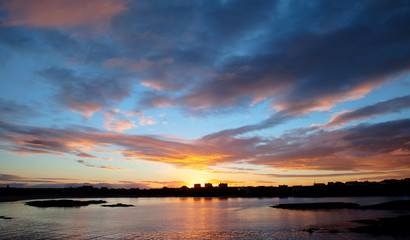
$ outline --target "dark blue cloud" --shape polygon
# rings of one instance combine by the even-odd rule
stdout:
[[[410,49],[408,45],[410,34],[407,27],[410,21],[410,7],[406,1],[340,1],[336,2],[322,1],[309,2],[305,1],[264,1],[267,6],[237,1],[228,1],[227,5],[216,1],[205,5],[201,11],[191,5],[191,11],[169,11],[166,17],[162,17],[166,11],[165,6],[157,12],[155,7],[147,6],[143,10],[153,14],[150,18],[159,13],[160,17],[156,18],[153,25],[144,25],[146,31],[134,31],[138,34],[155,34],[151,42],[143,41],[147,46],[129,45],[130,48],[145,56],[170,56],[174,58],[173,68],[181,72],[196,68],[200,80],[196,81],[193,75],[185,77],[189,91],[185,91],[182,97],[173,96],[173,104],[184,106],[189,109],[206,111],[239,106],[247,106],[256,99],[268,99],[278,108],[292,114],[298,114],[315,109],[329,108],[332,104],[354,98],[367,93],[372,87],[384,83],[388,78],[407,71],[410,65],[409,55]],[[172,24],[175,17],[177,23],[184,17],[192,17],[186,24]],[[140,21],[133,19],[133,23],[138,25]],[[149,102],[150,97],[146,96],[145,102]],[[325,101],[330,106],[323,106]],[[206,75],[206,70],[212,73]]]
[[[123,99],[128,96],[131,89],[131,81],[121,76],[106,76],[102,75],[98,76],[81,75],[70,69],[54,67],[52,67],[38,72],[39,75],[49,80],[54,85],[58,88],[55,97],[62,105],[72,110],[83,114],[87,116],[91,116],[95,112],[119,102]]]
[[[22,104],[21,104],[13,100],[9,100],[0,98],[0,120],[4,121],[23,122],[34,117],[41,116],[39,112],[35,110],[37,106],[33,106]]]
[[[7,49],[38,49],[86,64],[103,73],[109,67],[133,77],[153,90],[139,94],[138,107],[180,106],[187,110],[202,114],[223,109],[245,108],[261,100],[268,100],[276,109],[295,115],[311,111],[330,108],[333,104],[362,96],[369,92],[374,86],[383,84],[390,78],[409,70],[410,34],[408,27],[410,20],[410,7],[407,1],[279,1],[171,1],[162,3],[133,1],[127,4],[127,10],[112,16],[110,29],[102,34],[86,36],[62,29],[40,29],[2,26],[0,45]],[[72,99],[79,99],[92,104],[107,106],[112,102],[118,102],[127,95],[122,78],[110,77],[98,82],[110,90],[98,90],[106,94],[114,94],[113,88],[120,92],[115,97],[102,99],[101,94],[91,91],[91,95],[95,94],[95,101],[84,98],[84,89],[90,89],[91,78],[82,79],[71,73],[74,84],[60,86],[67,106],[73,106]],[[103,65],[110,61],[117,61],[117,66]],[[166,98],[167,104],[157,104]],[[74,96],[75,90],[79,96]]]

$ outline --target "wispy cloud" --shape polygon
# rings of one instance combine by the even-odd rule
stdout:
[[[125,170],[129,171],[130,169],[121,168],[109,167],[110,166],[94,165],[89,163],[83,160],[77,160],[77,162],[87,167],[96,168],[104,169],[109,170],[114,170],[116,171],[121,170]]]
[[[104,115],[105,122],[104,127],[109,130],[113,130],[119,132],[129,129],[134,128],[141,126],[153,125],[158,123],[154,116],[147,116],[143,115],[143,112],[139,111],[132,111],[126,112],[119,109],[112,109],[114,110],[107,111]],[[128,118],[132,118],[136,120],[134,121],[128,120]]]
[[[41,115],[38,111],[35,110],[35,106],[31,106],[19,103],[13,100],[8,100],[1,98],[0,99],[0,119],[4,121],[15,121],[20,122],[26,120],[30,117],[30,118]]]
[[[342,125],[352,121],[383,115],[389,113],[398,113],[405,109],[410,108],[410,95],[400,97],[393,99],[381,102],[371,105],[358,109],[349,111],[345,111],[339,114],[334,117],[327,123],[322,127],[333,127]]]
[[[151,188],[150,185],[142,182],[128,181],[121,181],[113,183],[106,182],[102,181],[82,182],[78,179],[68,178],[32,178],[23,176],[8,174],[0,174],[0,185],[8,185],[12,187],[19,187],[42,188],[57,188],[76,187],[80,187],[85,185],[97,187],[120,188],[135,188],[146,189]]]
[[[30,178],[17,175],[7,174],[0,174],[0,182],[13,183],[28,183],[26,182],[35,183],[49,183],[51,184],[63,181],[71,181],[76,179],[68,178]]]
[[[30,1],[14,0],[12,1],[2,1],[2,8],[8,11],[8,19],[2,24],[10,26],[23,25],[36,28],[54,28],[69,29],[78,26],[88,26],[101,27],[109,25],[111,18],[127,9],[126,5],[129,0],[88,0],[84,2],[82,1],[58,0],[46,0]]]
[[[333,177],[350,176],[354,176],[358,177],[363,176],[371,176],[372,178],[376,176],[379,177],[383,176],[385,180],[389,175],[397,173],[407,174],[410,171],[396,170],[392,170],[390,171],[367,171],[345,172],[338,172],[322,174],[255,174],[253,175],[263,176],[267,176],[275,178],[326,178]]]
[[[104,116],[105,121],[104,126],[106,129],[121,132],[124,130],[130,129],[131,128],[138,127],[135,123],[134,121],[126,120],[128,119],[123,119],[124,115],[129,115],[126,113],[122,113],[121,114],[120,109],[114,109],[105,113]]]
[[[231,129],[227,129],[214,133],[207,135],[202,138],[204,140],[209,140],[217,138],[232,137],[249,132],[266,129],[269,128],[276,126],[292,118],[292,117],[282,113],[279,112],[274,114],[265,120],[259,123],[252,125],[248,125],[237,128]]]

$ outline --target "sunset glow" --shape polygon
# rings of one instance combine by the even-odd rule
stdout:
[[[58,187],[91,185],[130,188],[192,187],[196,183],[227,183],[231,186],[311,185],[316,182],[410,178],[410,4],[404,1],[177,1],[99,0],[74,1],[68,0],[0,0],[0,172],[0,186],[33,187]]]

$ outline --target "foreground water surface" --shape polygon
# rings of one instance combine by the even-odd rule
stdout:
[[[401,239],[400,237],[380,236],[352,233],[346,228],[358,226],[353,220],[398,216],[403,213],[393,211],[375,210],[355,210],[351,209],[333,210],[291,210],[270,208],[270,206],[282,203],[323,202],[353,202],[363,205],[380,203],[395,200],[408,200],[410,197],[354,197],[332,198],[179,198],[96,198],[106,201],[110,204],[122,203],[136,205],[129,208],[106,208],[99,205],[90,205],[85,207],[69,208],[40,208],[24,205],[25,201],[0,203],[0,216],[7,216],[13,219],[0,219],[0,239]],[[323,229],[312,234],[303,230],[313,227]],[[339,233],[331,233],[325,229],[338,229]]]

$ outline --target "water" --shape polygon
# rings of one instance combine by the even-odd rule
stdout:
[[[384,236],[375,236],[348,232],[346,228],[358,225],[349,221],[364,219],[396,216],[401,214],[393,211],[365,210],[295,210],[276,209],[268,207],[281,203],[316,202],[340,201],[347,202],[355,202],[363,205],[410,198],[406,197],[350,197],[348,198],[229,198],[225,199],[215,198],[98,198],[106,201],[110,204],[120,203],[136,205],[130,208],[106,208],[99,205],[90,205],[86,207],[72,208],[40,208],[24,205],[24,201],[0,203],[0,215],[14,218],[9,220],[0,219],[0,239],[401,239]],[[325,230],[311,234],[302,230],[313,227],[321,227]],[[326,229],[339,229],[339,233],[329,233]]]

